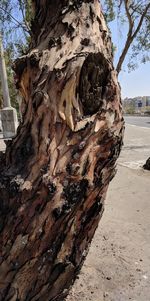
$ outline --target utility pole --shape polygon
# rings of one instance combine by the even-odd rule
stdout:
[[[12,138],[16,135],[16,131],[18,126],[18,121],[16,109],[12,107],[11,106],[7,79],[7,75],[5,62],[3,46],[2,41],[2,36],[0,32],[0,74],[2,87],[3,101],[3,107],[1,111],[1,117],[3,132],[3,137],[4,139],[8,139]]]
[[[2,41],[2,36],[0,32],[0,72],[1,80],[3,95],[3,108],[5,107],[9,107],[11,106],[9,93],[7,79],[6,66],[5,64],[4,53]]]

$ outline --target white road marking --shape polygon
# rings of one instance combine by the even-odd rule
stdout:
[[[150,128],[136,125],[134,125],[126,122],[124,123],[133,127],[136,127],[144,129],[150,130]]]
[[[135,170],[142,169],[143,165],[145,164],[145,160],[138,160],[140,161],[135,161],[121,162],[118,163],[119,165],[130,168]]]

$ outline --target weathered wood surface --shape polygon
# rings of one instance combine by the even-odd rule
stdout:
[[[121,148],[124,124],[122,117],[122,107],[120,101],[120,89],[112,62],[112,47],[109,35],[98,0],[90,1],[59,1],[33,0],[35,17],[32,26],[32,41],[31,48],[27,55],[20,58],[15,62],[14,67],[17,77],[17,87],[23,96],[22,109],[22,123],[19,127],[17,135],[7,147],[6,154],[1,160],[0,189],[0,301],[6,301],[43,301],[62,300],[79,270],[86,255],[93,236],[104,209],[104,201],[108,185],[115,173],[115,164]]]

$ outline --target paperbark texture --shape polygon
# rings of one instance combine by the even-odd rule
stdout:
[[[32,26],[32,39],[31,48],[28,54],[15,61],[14,68],[17,78],[17,87],[23,96],[22,109],[22,122],[18,129],[17,135],[7,146],[6,154],[1,157],[0,196],[0,301],[42,301],[63,300],[80,269],[95,231],[104,209],[104,200],[108,186],[115,173],[115,164],[121,149],[124,126],[120,96],[120,89],[112,62],[112,45],[98,0],[88,1],[33,0],[34,18]]]

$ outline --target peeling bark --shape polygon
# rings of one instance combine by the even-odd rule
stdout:
[[[20,301],[35,300],[42,301],[63,300],[81,267],[104,209],[104,201],[108,186],[115,173],[115,164],[120,152],[124,127],[120,97],[120,89],[112,62],[111,41],[104,20],[98,0],[88,1],[35,0],[33,4],[35,17],[32,25],[32,45],[28,54],[16,60],[14,67],[17,77],[16,85],[23,97],[22,108],[22,122],[18,129],[17,135],[7,146],[6,152],[0,171],[0,301]]]

